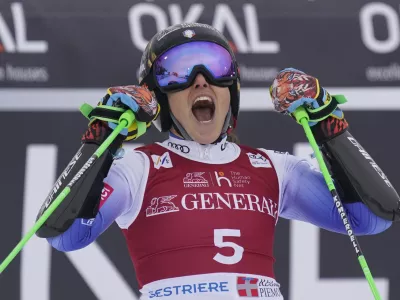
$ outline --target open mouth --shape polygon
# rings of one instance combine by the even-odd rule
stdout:
[[[197,98],[196,99],[192,107],[192,112],[195,117],[198,121],[202,123],[206,123],[210,122],[213,118],[215,111],[215,105],[211,98],[207,96],[201,96]]]

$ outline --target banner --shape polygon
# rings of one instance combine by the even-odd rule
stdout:
[[[0,177],[2,208],[0,212],[1,260],[9,253],[24,233],[33,225],[38,211],[51,186],[80,146],[80,137],[87,125],[85,118],[77,112],[32,112],[0,112],[1,124],[6,124],[2,133],[2,146],[0,152],[2,170]],[[9,300],[59,300],[82,299],[90,300],[121,299],[137,299],[137,284],[134,271],[122,234],[114,224],[93,244],[84,249],[66,254],[51,249],[46,241],[35,237],[29,242],[22,252],[0,277],[1,298]],[[275,247],[277,280],[281,283],[282,292],[286,299],[297,300],[372,299],[369,289],[347,236],[328,232],[307,224],[279,219]],[[346,115],[351,127],[351,132],[369,152],[386,174],[397,190],[400,190],[400,180],[398,174],[398,151],[400,144],[397,138],[399,111],[347,111]],[[302,128],[289,117],[268,111],[246,112],[240,114],[238,133],[242,143],[250,146],[291,152],[301,156],[308,156],[311,152],[307,146]],[[400,273],[396,262],[400,247],[398,223],[382,234],[358,238],[382,295],[382,300],[398,300],[400,293],[400,287],[397,283]],[[142,143],[147,144],[164,139],[153,127],[149,133],[134,143],[127,143],[125,148],[129,149]]]
[[[4,0],[0,4],[0,87],[106,87],[116,85],[136,84],[141,55],[148,41],[156,32],[174,24],[185,22],[201,22],[211,24],[225,34],[231,42],[240,65],[243,87],[266,87],[279,70],[286,67],[295,67],[319,77],[325,86],[400,86],[400,8],[397,0],[373,1],[358,0],[281,1],[277,3],[260,0],[244,1],[203,1],[199,2],[175,1],[101,1],[89,0],[85,2],[74,0],[63,3],[39,0],[32,0],[28,2],[15,2]]]
[[[241,109],[237,131],[242,143],[250,146],[290,152],[299,156],[310,157],[311,152],[301,127],[291,118],[273,112],[267,88],[280,69],[293,66],[317,77],[332,94],[345,94],[349,101],[343,107],[352,133],[367,150],[383,170],[396,189],[400,192],[398,122],[400,114],[400,0],[369,1],[363,0],[314,0],[304,1],[282,0],[276,2],[261,0],[186,1],[182,0],[114,1],[77,0],[63,1],[39,0],[21,1],[1,0],[0,5],[0,125],[2,129],[0,153],[1,168],[0,177],[1,204],[0,215],[0,260],[4,259],[21,238],[33,226],[38,211],[54,182],[80,146],[80,137],[88,123],[77,110],[84,101],[94,105],[104,94],[108,86],[136,84],[141,55],[147,43],[155,33],[171,25],[184,22],[198,22],[210,24],[224,33],[234,49],[241,71]],[[63,253],[53,250],[45,240],[34,237],[0,277],[0,298],[8,300],[82,300],[138,299],[138,285],[124,239],[118,227],[113,224],[95,243],[78,251]],[[348,237],[322,230],[308,224],[279,219],[275,240],[276,276],[286,300],[336,300],[373,299]],[[397,300],[400,296],[400,271],[397,267],[397,258],[400,251],[399,226],[395,224],[383,234],[358,238],[383,300]],[[152,127],[149,133],[137,141],[125,145],[127,152],[139,145],[162,141],[165,137]]]

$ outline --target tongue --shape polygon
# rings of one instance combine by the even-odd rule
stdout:
[[[211,120],[212,116],[212,110],[213,109],[204,107],[202,108],[196,108],[192,110],[194,115],[198,121],[207,121]]]

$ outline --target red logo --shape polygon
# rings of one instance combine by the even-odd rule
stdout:
[[[99,207],[99,209],[104,205],[106,201],[112,193],[114,190],[111,186],[106,183],[104,183],[104,187],[103,187],[101,195],[101,199]]]
[[[238,277],[237,280],[237,287],[238,293],[240,297],[259,297],[258,284],[258,280],[257,278],[245,277]]]

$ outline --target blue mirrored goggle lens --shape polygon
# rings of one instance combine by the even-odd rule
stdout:
[[[224,80],[235,79],[237,75],[235,72],[234,64],[231,55],[226,49],[219,45],[211,42],[201,41],[193,41],[175,47],[170,49],[161,55],[154,63],[154,73],[159,86],[164,87],[174,84],[182,84],[187,83],[194,67],[201,65],[207,69],[216,81],[224,79]]]

